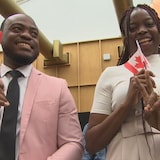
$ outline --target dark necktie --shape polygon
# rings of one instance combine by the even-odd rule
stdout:
[[[18,111],[19,97],[19,89],[18,80],[17,82],[18,77],[22,76],[22,74],[18,71],[13,70],[13,71],[8,72],[12,77],[12,79],[9,84],[6,97],[10,104],[10,106],[6,107],[5,107],[3,116],[1,128],[0,135],[0,160],[15,160],[15,150],[16,134],[17,116]]]

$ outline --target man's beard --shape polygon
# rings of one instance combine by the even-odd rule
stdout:
[[[23,56],[12,54],[8,54],[4,53],[5,55],[14,61],[15,61],[16,64],[23,65],[28,65],[35,61],[36,59],[39,55],[39,53],[36,54],[32,56],[27,56],[21,55]]]

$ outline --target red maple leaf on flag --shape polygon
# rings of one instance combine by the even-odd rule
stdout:
[[[138,57],[135,57],[136,64],[135,65],[136,68],[144,68],[144,63],[146,62],[143,62],[141,57],[140,56],[136,56]]]
[[[149,63],[146,58],[141,52],[140,49],[137,49],[137,50],[124,65],[126,68],[134,74],[137,74],[140,70],[141,69],[149,69]]]

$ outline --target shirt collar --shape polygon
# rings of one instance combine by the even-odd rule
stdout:
[[[26,65],[18,68],[16,70],[20,71],[23,75],[25,77],[29,77],[31,71],[33,66],[32,65],[31,63],[30,65]],[[1,68],[0,76],[3,77],[5,76],[7,72],[13,70],[11,68],[3,64],[2,63]]]

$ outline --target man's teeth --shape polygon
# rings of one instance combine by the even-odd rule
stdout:
[[[18,43],[18,46],[22,46],[28,48],[30,48],[30,45],[25,43]]]

